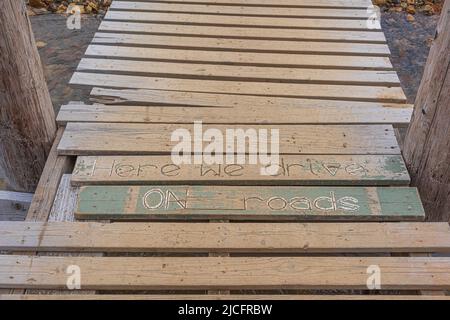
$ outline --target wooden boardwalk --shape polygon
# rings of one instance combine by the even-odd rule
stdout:
[[[58,117],[59,131],[26,221],[0,223],[0,286],[3,299],[119,299],[338,299],[387,299],[446,298],[445,291],[450,289],[450,258],[435,255],[450,252],[450,229],[448,223],[424,223],[424,213],[417,190],[409,186],[410,180],[396,137],[397,129],[408,124],[412,113],[389,58],[389,49],[378,21],[372,19],[374,12],[370,0],[210,0],[114,1],[70,83],[92,87],[90,105],[74,101],[61,107]],[[175,143],[170,140],[175,129],[184,129],[201,143],[194,130],[200,120],[203,130],[211,129],[225,134],[226,129],[279,130],[280,163],[277,174],[262,175],[258,164],[173,164],[171,154]],[[81,271],[81,288],[67,290],[67,267],[76,265]],[[380,286],[367,287],[375,266],[380,273]],[[316,295],[327,288],[337,293],[333,295]]]

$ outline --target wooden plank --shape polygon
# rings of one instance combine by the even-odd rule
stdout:
[[[233,26],[285,28],[320,29],[343,30],[357,30],[359,31],[378,30],[382,29],[378,20],[371,24],[364,20],[324,19],[298,18],[263,17],[241,16],[234,16],[230,15],[226,16],[222,16],[204,14],[178,13],[145,12],[133,11],[108,11],[104,19],[116,21],[137,21],[144,22],[174,24],[216,26]]]
[[[292,113],[294,108],[306,108],[318,113],[320,109],[331,110],[335,109],[344,110],[348,108],[352,109],[353,114],[357,114],[359,109],[366,110],[374,109],[374,112],[380,114],[393,115],[400,110],[407,110],[408,114],[407,117],[409,123],[413,105],[405,104],[370,102],[306,99],[294,98],[224,94],[199,93],[195,92],[182,92],[162,90],[134,89],[117,89],[94,87],[91,92],[92,100],[99,100],[107,104],[128,104],[151,106],[167,106],[165,105],[185,107],[187,106],[204,107],[225,108],[242,107],[241,110],[250,110],[264,107],[281,108],[280,111],[287,110]],[[283,112],[272,112],[271,117],[283,117]],[[189,117],[190,112],[196,112],[194,108],[188,108],[189,112],[184,112],[184,117]],[[328,116],[324,115],[321,121],[327,122]],[[240,119],[235,119],[232,123],[239,123]],[[220,116],[227,117],[227,113],[223,112]],[[341,118],[342,123],[346,122],[345,118]],[[217,116],[217,111],[213,113]],[[312,114],[308,117],[314,117]]]
[[[353,300],[450,300],[450,296],[433,295],[431,296],[409,295],[381,295],[377,294],[365,295],[292,295],[277,294],[279,295],[256,295],[252,294],[246,295],[187,295],[181,294],[169,295],[143,294],[139,295],[131,294],[122,295],[118,294],[111,295],[105,294],[100,295],[16,295],[0,295],[0,300],[87,300],[190,300],[267,300]]]
[[[145,2],[119,1],[113,1],[110,7],[110,11],[117,10],[147,11],[158,12],[193,13],[233,15],[252,16],[285,17],[308,18],[330,18],[353,19],[362,19],[366,20],[371,16],[371,12],[367,8],[361,9],[355,9],[349,10],[344,8],[339,9],[304,7],[285,7],[243,6],[238,6],[202,4],[191,4]]]
[[[200,164],[175,165],[170,156],[86,156],[78,157],[72,176],[72,185],[81,185],[160,184],[193,184],[252,185],[409,185],[410,181],[407,169],[400,155],[388,156],[344,156],[340,155],[326,156],[322,155],[308,156],[299,155],[295,156],[281,156],[278,174],[268,176],[261,175],[260,165],[242,164],[221,164],[212,165]]]
[[[270,257],[265,258],[211,257],[92,257],[31,257],[30,256],[0,256],[0,287],[64,289],[68,278],[66,270],[69,265],[78,265],[82,273],[81,289],[124,290],[141,290],[238,289],[367,289],[368,267],[376,264],[381,270],[381,288],[386,290],[395,289],[450,289],[450,258],[375,257]]]
[[[245,186],[159,186],[89,186],[81,188],[76,214],[77,219],[183,219],[276,220],[302,220],[313,219],[336,220],[346,219],[357,220],[394,221],[405,220],[420,220],[424,218],[424,212],[416,189],[405,187],[361,187],[262,187],[258,188]]]
[[[283,155],[288,154],[348,154],[352,155],[363,154],[400,154],[392,126],[384,125],[355,125],[351,126],[333,125],[306,125],[300,126],[252,125],[248,127],[244,127],[237,125],[206,125],[200,126],[196,125],[196,132],[202,137],[203,132],[210,128],[219,130],[225,136],[227,130],[240,130],[254,132],[266,129],[269,137],[275,129],[279,131],[279,153]],[[67,155],[170,155],[178,142],[171,142],[172,133],[176,130],[185,129],[189,131],[193,142],[200,144],[202,139],[194,135],[194,125],[166,124],[132,124],[110,123],[68,123],[58,148],[58,153]],[[228,141],[228,145],[236,145],[235,141]],[[255,146],[255,139],[251,139],[251,146]],[[245,143],[247,153],[249,153],[248,143]],[[217,154],[222,154],[217,148]],[[204,147],[210,145],[205,142]]]
[[[178,79],[154,77],[121,75],[117,74],[101,74],[85,72],[75,72],[70,81],[71,84],[94,86],[100,86],[122,88],[145,89],[169,90],[195,92],[218,93],[226,93],[248,95],[310,98],[319,99],[370,101],[404,103],[406,102],[406,97],[401,87],[362,86],[313,84],[293,83],[276,83],[232,81],[210,80],[186,79]]]
[[[68,122],[106,122],[129,123],[168,123],[191,124],[200,119],[206,124],[267,124],[267,114],[271,113],[270,124],[391,124],[408,125],[413,108],[409,105],[400,105],[390,106],[378,104],[356,105],[342,103],[342,106],[328,107],[326,101],[320,106],[314,106],[307,100],[304,105],[272,106],[239,106],[223,109],[216,107],[201,107],[149,106],[101,105],[70,104],[61,106],[57,119],[59,124],[64,125]],[[295,105],[301,101],[290,99]]]
[[[256,28],[240,27],[224,27],[208,26],[208,27],[192,25],[175,25],[167,24],[112,21],[102,21],[99,27],[99,31],[130,32],[136,32],[154,34],[181,35],[187,35],[207,37],[253,38],[265,39],[314,40],[338,42],[377,43],[386,43],[386,38],[382,32],[370,31],[347,31],[343,32],[338,30],[325,30],[293,29],[265,28],[263,33],[261,29]]]
[[[164,48],[154,48],[132,47],[105,45],[91,45],[87,48],[85,56],[116,58],[126,58],[167,61],[185,63],[191,62],[226,65],[271,66],[295,68],[308,68],[315,67],[318,69],[355,69],[366,70],[373,69],[379,71],[392,71],[393,67],[388,57],[349,56],[329,55],[300,54],[270,53],[211,51]]]
[[[93,44],[108,44],[137,45],[149,47],[168,47],[182,49],[211,50],[254,52],[260,52],[308,54],[323,54],[346,55],[369,56],[389,56],[390,52],[388,46],[384,44],[325,42],[303,41],[275,40],[267,41],[268,40],[246,39],[210,38],[162,35],[128,34],[130,33],[107,33],[97,32],[92,41]]]
[[[159,77],[167,77],[220,80],[277,82],[302,83],[337,84],[362,85],[387,86],[400,86],[400,81],[395,71],[353,70],[318,69],[302,68],[285,68],[275,67],[219,65],[203,64],[195,64],[172,62],[144,61],[128,60],[83,58],[80,62],[77,69],[79,71],[109,71],[115,73],[120,72],[124,72],[136,75],[143,75]]]
[[[367,9],[368,7],[372,7],[372,2],[369,0],[329,0],[331,1],[323,0],[304,0],[300,1],[294,0],[176,0],[178,1],[170,0],[160,0],[157,2],[174,2],[182,4],[185,3],[205,3],[209,5],[224,4],[230,5],[247,6],[266,6],[281,7],[285,6],[292,7],[314,7],[337,8]]]
[[[7,191],[0,191],[0,221],[20,221],[25,220],[26,215],[29,207],[32,200],[33,194],[29,193],[23,193]]]
[[[51,212],[50,213],[48,220],[51,225],[56,224],[67,225],[71,226],[73,221],[75,220],[74,213],[77,201],[79,189],[70,186],[70,174],[64,174],[61,179]],[[66,253],[73,250],[50,250],[52,252],[42,252],[46,250],[31,250],[34,251],[38,251],[38,254],[56,256],[99,256],[98,252],[94,254],[72,253]],[[75,294],[73,291],[51,290],[27,290],[26,294],[42,295]],[[95,291],[90,291],[86,290],[82,292],[84,295],[89,294],[95,294]],[[48,223],[47,222],[38,224],[45,225]],[[81,292],[76,292],[80,294]]]
[[[63,174],[69,172],[73,167],[73,161],[70,157],[58,155],[57,152],[57,147],[63,134],[64,128],[59,128],[55,140],[51,149],[45,166],[28,212],[26,220],[29,221],[47,221],[49,215],[57,192],[60,180]]]
[[[448,223],[330,223],[170,223],[126,223],[128,222],[102,224],[97,222],[49,223],[3,222],[0,226],[0,250],[16,251],[91,252],[130,252],[199,253],[210,252],[221,253],[225,252],[234,253],[382,253],[393,252],[446,253],[450,252],[450,229]]]
[[[73,169],[73,159],[67,156],[62,156],[57,154],[57,146],[60,141],[64,131],[62,127],[57,130],[56,136],[49,154],[43,171],[41,176],[26,217],[26,221],[47,221],[50,215],[59,187],[60,181],[63,175]],[[13,290],[12,293],[19,294],[23,293],[22,290]],[[31,255],[36,253],[30,252]]]
[[[58,189],[48,221],[51,222],[71,222],[75,221],[74,213],[76,208],[79,191],[79,188],[71,186],[71,174],[64,174],[61,179]]]

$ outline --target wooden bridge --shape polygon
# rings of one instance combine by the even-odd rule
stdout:
[[[410,180],[398,142],[398,129],[408,124],[412,113],[389,58],[389,49],[370,0],[212,0],[114,1],[70,83],[91,87],[92,105],[75,102],[62,106],[58,116],[60,128],[26,221],[0,224],[0,285],[4,299],[121,299],[356,299],[443,298],[450,287],[450,259],[439,254],[450,252],[450,229],[448,223],[424,223],[424,212],[417,190],[409,186]],[[224,134],[227,129],[279,130],[280,163],[276,175],[261,175],[259,164],[173,164],[171,157],[173,131],[184,128],[199,142],[193,128],[202,120],[202,130],[213,129]],[[82,286],[69,291],[67,285],[71,265],[79,267]],[[378,272],[380,283],[369,280]]]

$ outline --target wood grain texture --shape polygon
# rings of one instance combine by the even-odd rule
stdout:
[[[225,93],[248,95],[291,97],[321,99],[366,101],[404,103],[406,102],[406,97],[401,87],[363,86],[310,84],[297,83],[293,84],[283,83],[252,82],[234,81],[208,80],[186,79],[179,79],[111,74],[104,74],[85,72],[75,72],[69,83],[79,85],[113,87],[118,88],[149,89],[212,93]]]
[[[214,6],[216,5],[223,4],[241,6],[259,6],[282,7],[286,6],[291,7],[314,7],[337,8],[366,9],[372,6],[372,2],[369,0],[332,0],[328,1],[324,0],[303,0],[299,1],[295,0],[176,0],[178,1],[170,0],[160,0],[159,2],[165,3],[166,2],[170,3],[174,2],[182,4],[185,3],[203,3]]]
[[[390,52],[386,44],[353,43],[337,42],[320,42],[291,40],[275,40],[241,39],[219,38],[207,37],[158,35],[121,33],[111,33],[97,32],[92,40],[92,44],[139,45],[145,47],[153,47],[187,49],[193,49],[207,51],[219,50],[224,51],[234,51],[251,52],[313,54],[349,55],[362,56],[389,56]]]
[[[353,155],[362,154],[400,154],[392,126],[385,125],[355,125],[351,126],[333,125],[297,126],[253,125],[246,127],[235,125],[216,125],[212,126],[202,125],[203,131],[213,127],[225,134],[225,129],[240,129],[244,130],[279,129],[279,154],[349,154]],[[184,128],[191,133],[192,140],[200,142],[193,134],[193,125],[163,124],[132,124],[110,123],[68,123],[58,148],[59,154],[64,155],[167,155],[172,153],[173,147],[179,142],[171,142],[171,135],[176,129]],[[249,145],[247,140],[245,153],[249,153]]]
[[[220,186],[156,186],[89,186],[81,188],[76,214],[77,219],[187,219],[266,220],[339,220],[343,219],[358,220],[393,221],[408,220],[423,220],[424,214],[416,188],[403,187],[299,187],[278,187]]]
[[[0,256],[0,287],[63,289],[66,288],[67,277],[66,270],[69,265],[78,265],[82,272],[81,289],[121,290],[153,290],[224,289],[334,289],[338,288],[351,289],[365,289],[368,276],[367,270],[370,265],[378,265],[382,271],[381,282],[381,289],[450,289],[450,258],[372,257],[295,257],[248,258],[198,257],[164,258],[151,257],[147,258],[122,257],[33,257],[13,256]]]
[[[74,213],[76,208],[78,197],[79,192],[79,188],[71,186],[71,174],[64,174],[61,179],[58,189],[49,217],[48,222],[71,222],[75,221]]]
[[[178,25],[151,23],[132,22],[110,21],[102,21],[99,27],[99,31],[126,32],[135,32],[151,34],[180,35],[188,35],[206,37],[227,37],[241,39],[249,38],[258,39],[308,40],[314,40],[338,42],[377,43],[383,44],[387,42],[383,32],[367,31],[350,31],[328,30],[294,29],[264,28],[264,32],[258,28],[240,27],[222,27],[210,26],[206,29],[204,26],[188,25]]]
[[[370,16],[370,12],[366,8],[362,9],[354,9],[350,10],[343,8],[333,8],[301,7],[284,7],[244,6],[238,5],[234,6],[215,4],[192,4],[152,2],[115,1],[114,1],[110,7],[110,11],[117,10],[147,11],[156,12],[196,13],[205,13],[223,15],[262,16],[276,17],[317,18],[334,18],[361,19],[367,20]]]
[[[73,221],[75,221],[74,212],[75,212],[79,189],[75,187],[70,186],[70,174],[64,174],[61,179],[49,217],[47,222],[43,223],[45,226],[47,223],[54,224],[52,223],[66,225],[70,227],[74,226]],[[37,252],[38,255],[65,256],[101,256],[101,254],[95,253],[91,254],[75,253],[68,253],[73,250],[53,250],[49,248],[48,252],[42,252],[45,250],[28,250]],[[25,294],[32,295],[69,295],[76,293],[72,291],[54,290],[38,290],[28,289]],[[91,294],[95,294],[95,291],[85,290],[77,293],[85,295]]]
[[[245,26],[254,28],[257,27],[313,29],[347,30],[368,31],[373,30],[373,31],[382,29],[378,21],[374,21],[373,25],[364,20],[324,19],[298,18],[263,17],[241,16],[221,16],[204,14],[176,13],[117,11],[110,10],[105,16],[104,20],[121,21],[139,21],[143,22],[191,25],[220,26]]]
[[[118,89],[94,87],[91,92],[92,100],[99,101],[103,104],[113,105],[118,104],[124,105],[155,106],[172,106],[185,107],[189,106],[202,107],[227,108],[242,107],[241,110],[251,110],[255,108],[280,108],[281,111],[286,110],[290,112],[296,112],[292,109],[307,109],[314,110],[313,114],[323,109],[332,112],[332,110],[342,110],[343,113],[347,108],[354,110],[354,114],[357,114],[360,109],[363,111],[369,109],[379,110],[373,112],[380,114],[393,115],[400,110],[407,110],[409,120],[413,105],[406,104],[371,102],[331,100],[308,99],[280,97],[204,93],[161,90],[135,89]],[[283,117],[283,112],[271,112],[270,117]],[[184,117],[189,117],[190,112],[196,112],[194,108],[188,108],[189,112],[184,112]],[[323,120],[326,124],[328,116],[323,115]],[[234,119],[233,123],[240,123],[238,119]],[[170,110],[164,108],[165,112],[170,112]],[[225,112],[223,117],[228,117]],[[80,103],[76,103],[73,105],[80,105]],[[213,117],[214,113],[208,116]],[[343,117],[341,121],[346,121]],[[315,117],[310,114],[309,117]]]
[[[51,149],[45,165],[44,170],[41,176],[26,218],[27,221],[47,221],[48,218],[51,211],[62,175],[71,171],[73,167],[73,161],[70,157],[58,155],[57,152],[57,147],[63,134],[64,128],[59,128],[57,132],[56,138]]]
[[[46,159],[51,148],[56,131],[55,115],[42,68],[34,37],[24,3],[16,0],[1,0],[0,5],[0,101],[1,108],[0,119],[0,164],[11,188],[16,191],[27,192],[34,192],[45,165]]]
[[[269,82],[298,83],[341,84],[356,85],[393,86],[400,87],[400,82],[395,71],[353,70],[334,70],[268,67],[256,66],[233,66],[202,64],[193,64],[173,62],[143,61],[108,59],[102,59],[84,58],[80,62],[77,68],[78,71],[94,71],[131,74],[164,77],[242,81]]]
[[[29,207],[32,200],[33,194],[27,193],[22,193],[7,191],[0,191],[0,221],[24,221]]]
[[[294,68],[341,69],[351,69],[387,71],[394,69],[388,57],[333,55],[298,54],[284,53],[246,52],[235,51],[201,50],[191,50],[180,48],[153,48],[92,44],[87,48],[85,56],[117,58],[129,58],[145,60],[154,60],[187,63],[203,63],[225,65],[263,66],[268,67],[273,66],[289,68]],[[193,46],[196,43],[191,42]]]
[[[5,222],[0,225],[0,250],[18,251],[89,252],[174,252],[198,253],[202,252],[259,253],[357,253],[417,252],[444,253],[450,252],[450,229],[448,223],[311,223],[142,223],[113,223],[83,222],[65,223],[61,222],[35,223]]]
[[[374,103],[328,103],[328,101],[307,101],[303,102],[296,99],[286,99],[286,104],[261,106],[255,105],[246,105],[245,101],[241,101],[242,105],[228,107],[222,106],[200,107],[188,106],[179,107],[171,106],[163,106],[164,102],[154,106],[102,105],[98,104],[92,105],[73,103],[61,106],[57,118],[58,124],[65,125],[69,122],[149,123],[166,123],[191,124],[200,119],[205,124],[268,124],[267,114],[271,114],[270,124],[389,124],[408,125],[412,112],[412,107],[408,105],[386,105]],[[177,102],[174,98],[171,102]],[[196,103],[193,99],[190,103]],[[169,100],[171,95],[167,94]]]
[[[340,155],[290,156],[281,156],[278,173],[268,176],[261,175],[260,165],[242,164],[219,165],[193,164],[175,165],[170,156],[79,156],[72,175],[72,185],[79,185],[161,184],[193,184],[252,185],[409,185],[410,179],[401,155],[385,156],[352,156]]]

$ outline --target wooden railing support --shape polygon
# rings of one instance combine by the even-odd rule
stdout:
[[[431,48],[420,87],[416,98],[413,116],[405,138],[403,151],[413,182],[418,188],[427,213],[427,220],[440,221],[450,221],[450,215],[450,0],[446,0],[437,28],[435,39]]]
[[[56,127],[54,111],[43,72],[41,63],[25,6],[25,1],[9,0],[0,0],[0,136],[0,165],[4,170],[9,186],[17,191],[33,192],[37,184],[56,133]]]

